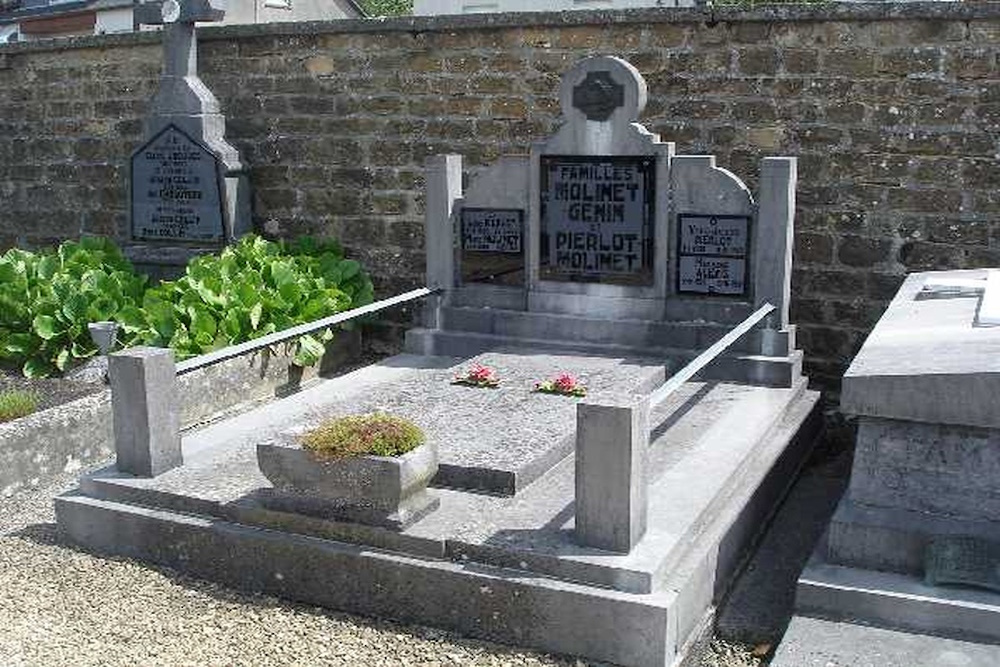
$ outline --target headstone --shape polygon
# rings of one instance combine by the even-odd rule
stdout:
[[[132,154],[130,176],[130,242],[126,252],[140,267],[163,273],[175,271],[195,254],[214,250],[250,230],[249,187],[246,168],[235,148],[224,139],[225,119],[216,98],[200,79],[197,72],[197,46],[195,22],[220,21],[224,14],[225,0],[166,0],[137,5],[136,20],[141,24],[164,25],[164,65],[159,87],[144,124],[145,142]]]

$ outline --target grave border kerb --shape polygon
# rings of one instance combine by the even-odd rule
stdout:
[[[393,33],[407,32],[419,37],[420,33],[520,28],[552,28],[596,25],[665,24],[702,24],[711,28],[720,23],[805,22],[829,21],[860,22],[914,20],[939,20],[964,21],[1000,19],[1000,3],[952,3],[934,2],[876,3],[840,3],[825,5],[756,7],[752,9],[721,7],[687,8],[646,8],[611,10],[575,10],[571,12],[537,12],[357,19],[206,27],[197,30],[201,42],[242,38],[293,35]],[[123,34],[84,36],[0,45],[0,55],[14,55],[24,53],[153,44],[160,44],[159,30]],[[0,24],[8,23],[16,17],[6,20],[0,18]]]

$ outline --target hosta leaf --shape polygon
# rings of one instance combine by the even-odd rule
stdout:
[[[341,282],[349,280],[358,274],[361,268],[360,264],[354,260],[345,260],[341,266]]]
[[[25,377],[34,378],[46,377],[54,371],[54,367],[48,360],[33,357],[26,361],[22,368],[22,372]]]
[[[263,306],[261,302],[258,302],[252,306],[249,312],[249,319],[251,328],[255,330],[258,328],[263,312]]]
[[[207,309],[202,308],[192,307],[189,311],[191,317],[190,332],[195,338],[199,342],[207,340],[209,345],[214,340],[217,329],[217,323]]]
[[[67,299],[62,307],[61,312],[68,322],[84,322],[88,321],[88,300],[83,296],[79,294],[74,294]]]
[[[298,339],[298,344],[296,352],[293,359],[295,364],[302,366],[311,366],[318,362],[325,352],[325,347],[321,342],[311,335],[305,335]]]
[[[56,368],[61,372],[65,371],[71,358],[70,349],[63,347],[58,353],[54,361]]]
[[[50,340],[61,334],[61,329],[54,317],[47,315],[37,315],[33,320],[32,325],[32,329],[38,336],[44,340]]]

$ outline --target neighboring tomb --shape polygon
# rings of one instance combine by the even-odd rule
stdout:
[[[711,156],[681,157],[636,122],[646,94],[639,72],[620,59],[587,58],[567,72],[561,88],[567,122],[554,137],[535,146],[530,157],[504,158],[475,177],[463,197],[460,157],[440,156],[429,163],[426,244],[429,287],[440,288],[428,301],[429,328],[407,332],[411,354],[403,354],[178,438],[122,435],[119,465],[82,478],[80,492],[57,499],[58,524],[73,539],[93,549],[138,557],[211,579],[324,606],[456,629],[476,636],[636,667],[664,667],[675,662],[709,627],[717,604],[811,448],[818,422],[818,394],[807,390],[787,313],[795,170],[792,158],[765,160],[758,203],[736,177],[716,167]],[[323,418],[383,411],[407,418],[422,429],[439,460],[425,503],[405,517],[364,516],[273,487],[258,467],[259,444],[282,443]],[[150,357],[132,352],[112,365],[116,372],[140,363],[161,383],[117,377],[115,401],[138,423],[155,423],[175,390]],[[569,372],[589,391],[567,395],[544,394],[545,382]],[[149,455],[172,469],[130,467],[145,437]],[[467,387],[468,374],[480,364],[491,368],[489,388]]]
[[[1000,295],[985,271],[953,271],[910,275],[844,375],[842,411],[858,416],[858,436],[850,486],[831,521],[828,534],[799,583],[798,607],[804,613],[846,616],[918,631],[994,641],[1000,640],[1000,402],[1000,328],[982,325],[989,303]],[[943,584],[962,584],[953,589]]]
[[[225,120],[218,101],[197,75],[197,44],[195,22],[218,21],[223,17],[225,4],[220,0],[167,0],[137,5],[137,22],[164,25],[164,66],[158,90],[144,124],[145,142],[132,154],[130,166],[130,223],[126,253],[142,270],[161,275],[176,273],[196,254],[215,251],[250,229],[249,183],[246,168],[235,148],[225,140]]]

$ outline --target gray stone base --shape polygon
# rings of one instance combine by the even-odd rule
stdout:
[[[893,508],[875,507],[858,504],[845,497],[841,501],[831,520],[828,532],[827,560],[842,565],[859,568],[894,572],[920,577],[923,573],[926,546],[935,538],[974,535],[993,542],[1000,542],[1000,521],[972,520]]]
[[[960,587],[929,587],[917,576],[861,569],[831,564],[825,561],[826,546],[824,537],[799,579],[796,594],[796,614],[830,619],[857,621],[890,628],[967,640],[1000,643],[1000,593]]]
[[[379,508],[335,503],[321,497],[292,493],[286,493],[273,489],[261,489],[256,496],[261,506],[269,510],[291,514],[297,514],[330,521],[343,522],[355,522],[397,531],[405,529],[439,507],[440,499],[423,491],[410,497],[394,511],[389,512]]]
[[[801,381],[792,390],[689,382],[651,414],[647,533],[627,555],[582,546],[574,540],[574,460],[567,456],[511,497],[432,487],[426,492],[440,502],[438,509],[400,531],[283,511],[260,503],[260,490],[268,488],[251,453],[270,428],[286,427],[298,412],[315,409],[330,401],[384,394],[450,387],[445,381],[413,383],[413,367],[435,367],[427,360],[401,357],[382,367],[369,367],[185,437],[185,466],[148,480],[105,470],[81,479],[81,493],[57,498],[57,522],[70,538],[94,551],[138,558],[239,587],[333,608],[453,629],[469,635],[629,666],[674,665],[726,590],[810,450],[818,423],[818,394],[807,391]],[[524,410],[537,418],[552,414],[551,407],[575,409],[572,400],[525,394]],[[525,390],[518,381],[497,392],[472,391],[465,400],[516,400]],[[630,373],[591,376],[623,391],[636,385],[637,375]]]
[[[1000,646],[974,643],[920,634],[907,633],[857,624],[796,616],[791,621],[770,663],[770,667],[893,667],[995,667],[1000,664]]]

